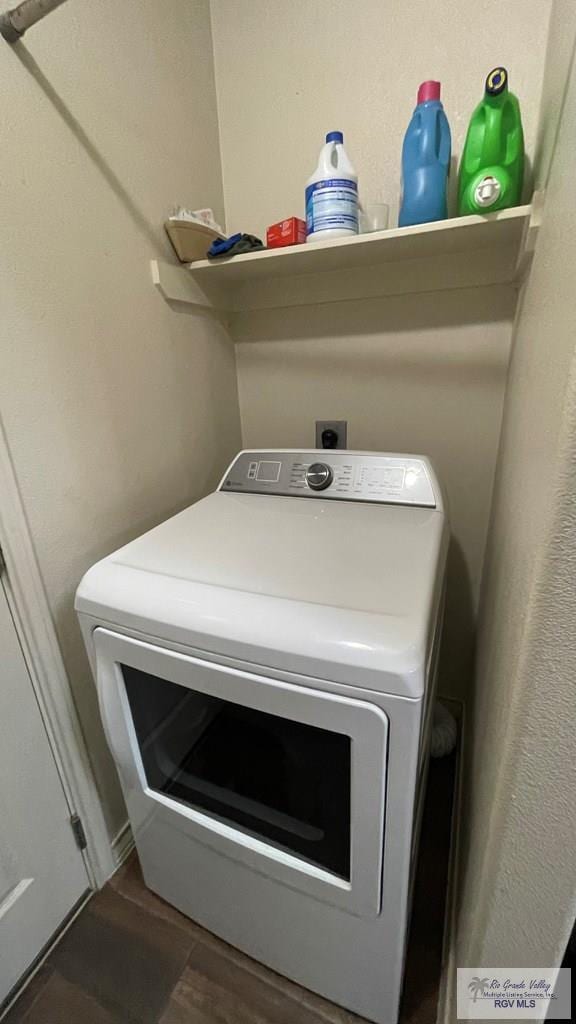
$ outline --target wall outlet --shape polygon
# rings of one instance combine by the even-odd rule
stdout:
[[[318,449],[346,449],[347,445],[347,421],[343,420],[335,421],[316,421],[315,428],[315,447]]]

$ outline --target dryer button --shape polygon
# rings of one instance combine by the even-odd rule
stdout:
[[[306,481],[309,487],[313,490],[320,491],[326,489],[331,483],[333,479],[333,474],[331,469],[327,464],[321,463],[313,463],[308,469],[306,473]]]

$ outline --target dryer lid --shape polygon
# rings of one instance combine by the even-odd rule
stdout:
[[[445,566],[447,531],[444,513],[437,509],[219,492],[202,500],[100,562],[87,573],[78,590],[76,609],[114,626],[269,667],[414,696],[420,695]]]

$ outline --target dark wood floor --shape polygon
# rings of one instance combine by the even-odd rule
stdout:
[[[361,1024],[360,1018],[295,985],[218,940],[149,892],[143,884],[137,859],[134,855],[81,913],[5,1019],[5,1024]],[[432,761],[423,824],[419,867],[416,882],[402,1014],[402,1024],[435,1024],[441,956],[454,770],[454,757]]]

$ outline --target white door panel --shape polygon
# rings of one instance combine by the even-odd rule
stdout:
[[[167,844],[174,828],[188,837],[283,883],[361,916],[377,916],[380,906],[388,727],[388,718],[382,710],[366,702],[225,667],[99,629],[94,632],[99,696],[108,740],[117,762],[137,843],[141,834],[162,819]],[[256,803],[228,788],[226,795],[229,814],[207,813],[205,804],[172,796],[175,788],[152,783],[145,766],[147,748],[155,748],[155,772],[172,783],[183,775],[192,732],[198,728],[192,746],[202,744],[219,711],[221,702],[289,723],[288,729],[297,723],[311,731],[304,741],[314,763],[316,735],[329,743],[342,736],[349,760],[348,806],[345,811],[349,824],[348,862],[344,871],[329,870],[311,856],[298,852],[296,836],[311,848],[316,839],[310,820],[290,818],[270,806],[258,805],[259,821],[292,835],[295,845],[271,842],[264,827],[262,834],[235,825],[233,804],[240,802],[249,814]],[[150,702],[145,688],[158,684],[154,693],[153,723],[148,723],[146,736],[139,735],[128,693],[128,677],[133,669],[136,674],[133,693]],[[216,705],[216,711],[195,711],[197,727],[190,716],[186,721],[187,694],[206,695],[208,707]],[[195,786],[210,802],[219,786],[194,774]],[[170,732],[170,751],[159,750],[158,736]],[[172,691],[176,702],[162,707],[163,698]],[[293,774],[299,770],[297,749],[292,752]],[[225,741],[220,749],[223,761],[226,757]],[[172,769],[164,763],[171,754]],[[298,786],[305,789],[305,780],[299,779]]]
[[[0,1006],[89,886],[85,865],[72,833],[68,807],[3,588],[0,583]]]

